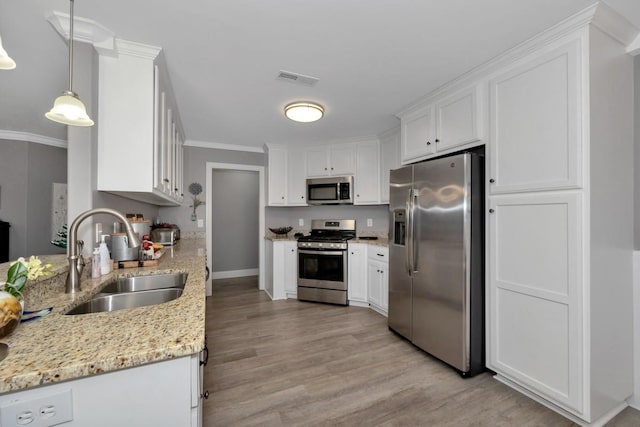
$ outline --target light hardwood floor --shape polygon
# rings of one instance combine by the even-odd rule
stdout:
[[[313,426],[317,425],[414,426],[575,426],[570,421],[495,380],[487,373],[464,380],[452,369],[427,355],[388,330],[386,318],[369,309],[300,302],[295,300],[273,301],[257,289],[256,277],[214,280],[212,297],[207,298],[207,333],[210,358],[205,370],[205,387],[211,395],[204,405],[204,426]],[[608,425],[613,426],[640,426],[640,412],[628,408]]]

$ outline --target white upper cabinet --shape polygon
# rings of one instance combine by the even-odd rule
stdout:
[[[409,161],[423,157],[435,153],[435,142],[436,138],[435,125],[435,110],[433,105],[426,105],[402,117],[402,123],[401,127],[402,131],[401,139],[402,161]]]
[[[354,180],[355,191],[354,204],[378,204],[380,199],[380,169],[379,160],[380,150],[378,140],[358,142],[356,148],[357,152],[356,159],[356,172]]]
[[[99,108],[97,189],[144,202],[166,206],[178,205],[182,199],[182,146],[184,140],[181,123],[160,49],[155,47],[117,39],[118,54],[114,56],[100,55],[98,90]]]
[[[265,151],[267,155],[267,192],[268,204],[271,206],[283,206],[287,204],[287,149],[273,146],[265,146]]]
[[[521,61],[490,79],[490,115],[491,137],[490,190],[492,194],[499,193],[572,188],[580,186],[580,167],[582,159],[578,144],[581,137],[581,103],[580,40],[574,40],[558,48]]]
[[[307,177],[313,177],[352,175],[355,173],[356,165],[356,148],[354,144],[346,143],[327,146],[315,147],[307,149],[306,159],[307,171]]]
[[[450,151],[455,148],[462,148],[467,145],[477,143],[483,139],[483,127],[486,111],[484,107],[484,90],[480,83],[449,95],[436,97],[405,112],[400,113],[401,123],[401,158],[403,163],[409,163]]]
[[[307,206],[306,193],[306,178],[307,174],[306,167],[306,153],[304,149],[295,148],[287,150],[287,175],[286,179],[287,183],[287,204],[290,206]]]

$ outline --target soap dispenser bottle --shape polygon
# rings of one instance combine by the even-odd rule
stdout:
[[[102,276],[111,272],[111,266],[112,260],[111,262],[110,254],[105,241],[105,235],[101,235],[101,242],[99,246],[100,264],[101,272]]]
[[[101,265],[99,248],[97,247],[96,247],[93,252],[92,261],[92,273],[91,277],[94,278],[99,278],[101,275]]]

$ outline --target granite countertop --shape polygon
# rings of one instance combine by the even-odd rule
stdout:
[[[157,266],[150,267],[119,269],[98,279],[84,278],[90,268],[88,263],[81,285],[82,290],[74,295],[64,293],[67,264],[65,255],[41,256],[42,261],[53,264],[53,275],[27,284],[28,290],[25,294],[25,310],[36,310],[53,306],[53,312],[43,318],[22,324],[10,335],[0,340],[9,345],[9,355],[0,362],[0,393],[4,393],[174,358],[198,353],[204,348],[205,318],[205,239],[182,240],[175,247],[167,247]],[[115,277],[172,272],[188,270],[189,274],[182,296],[173,301],[153,306],[81,315],[63,315],[70,309],[89,299]],[[5,277],[10,263],[0,264],[0,277]]]
[[[367,244],[377,246],[388,247],[388,238],[385,236],[375,236],[378,237],[376,240],[365,239],[361,239],[362,235],[353,239],[349,240],[350,243],[356,243]],[[297,241],[297,239],[292,236],[287,235],[283,236],[268,235],[264,238],[272,241]]]

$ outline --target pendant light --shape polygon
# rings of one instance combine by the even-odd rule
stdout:
[[[318,104],[310,102],[294,102],[294,103],[287,105],[284,109],[286,117],[293,121],[307,123],[316,121],[322,118],[324,114],[324,108]]]
[[[9,56],[5,49],[3,47],[1,37],[0,40],[0,70],[12,70],[16,68],[16,64],[14,60],[11,58]]]
[[[68,90],[64,91],[62,95],[55,99],[53,108],[44,115],[51,120],[60,123],[75,126],[93,126],[94,122],[89,117],[86,112],[86,108],[76,93],[72,91],[73,67],[73,46],[74,10],[74,0],[70,0],[70,21],[69,44],[69,55]]]

